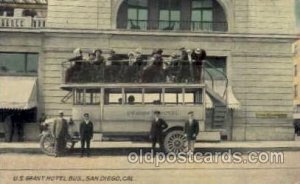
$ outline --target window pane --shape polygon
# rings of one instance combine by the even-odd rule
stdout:
[[[129,6],[142,7],[147,7],[148,3],[148,0],[128,0],[127,2]]]
[[[99,105],[100,103],[101,94],[100,96],[100,90],[86,90],[85,97],[85,104],[90,105]]]
[[[202,8],[202,0],[193,0],[192,5],[193,10],[194,9],[198,8]]]
[[[185,92],[185,103],[188,104],[202,104],[202,90],[200,89],[186,89]]]
[[[125,89],[125,103],[131,105],[138,104],[142,104],[142,89]]]
[[[137,9],[129,8],[128,11],[128,19],[130,19],[137,20],[138,16],[137,18]]]
[[[192,21],[201,21],[202,19],[201,11],[195,10],[193,10],[192,13]]]
[[[194,102],[194,94],[192,93],[185,93],[185,103],[188,104],[193,104]]]
[[[28,73],[37,73],[38,69],[38,54],[28,54],[27,57],[27,69],[26,69]]]
[[[167,88],[166,90],[165,88],[165,94],[164,98],[165,104],[180,104],[180,101],[182,104],[182,89],[178,88],[171,89]]]
[[[297,27],[300,27],[300,1],[298,0],[296,2],[296,7],[295,5],[296,10],[295,8],[296,12],[296,21]]]
[[[201,8],[212,8],[212,0],[193,0],[192,4],[192,8],[194,9]]]
[[[17,54],[5,53],[1,53],[0,56],[0,71],[3,73],[25,73],[25,54]]]
[[[167,10],[161,10],[160,13],[160,20],[169,20],[169,11]]]
[[[139,20],[147,20],[148,18],[148,10],[144,9],[139,9],[138,21]]]
[[[162,102],[162,90],[160,89],[146,89],[144,95],[144,102],[150,104],[161,104]]]
[[[105,91],[104,98],[106,106],[108,104],[122,104],[122,89],[105,89]]]
[[[171,20],[174,21],[180,21],[180,11],[171,11]]]
[[[212,16],[213,18],[212,14],[212,10],[203,10],[203,21],[207,21],[212,22],[213,19]]]
[[[76,89],[75,92],[75,99],[74,104],[77,105],[81,105],[85,103],[83,103],[84,101],[83,94],[83,90],[81,89]]]
[[[204,8],[212,8],[213,4],[212,6],[212,0],[203,0],[202,5]]]
[[[113,94],[110,94],[109,97],[109,104],[122,104],[122,93],[117,93]]]

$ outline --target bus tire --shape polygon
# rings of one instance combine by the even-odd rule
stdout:
[[[167,153],[173,153],[177,154],[181,152],[184,152],[186,148],[186,138],[182,130],[174,129],[176,130],[168,131],[164,139],[164,151]]]

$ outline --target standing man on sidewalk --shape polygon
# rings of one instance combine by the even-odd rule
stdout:
[[[194,146],[196,139],[197,136],[199,132],[199,123],[198,121],[194,119],[194,114],[193,112],[189,112],[188,114],[189,118],[188,119],[185,123],[185,128],[184,130],[185,136],[187,139],[187,149],[188,153],[189,151],[194,152]]]
[[[152,142],[152,150],[155,151],[155,147],[157,142],[159,143],[160,150],[164,149],[163,148],[163,130],[167,128],[168,128],[168,126],[166,122],[161,118],[160,117],[160,111],[155,111],[154,114],[154,118],[152,122],[150,133],[150,138]]]
[[[64,114],[61,110],[59,113],[59,118],[58,118],[54,121],[53,132],[55,139],[55,151],[56,157],[62,155],[65,149],[66,145],[66,137],[68,134],[68,126],[67,121],[68,120],[64,119]]]
[[[89,114],[87,113],[85,113],[83,119],[83,120],[80,125],[80,129],[81,147],[81,157],[83,157],[85,150],[85,143],[86,145],[86,151],[88,158],[90,155],[90,142],[93,136],[93,124],[90,120],[89,118]]]

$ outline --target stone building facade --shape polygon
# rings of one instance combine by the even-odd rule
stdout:
[[[127,53],[140,47],[144,53],[150,53],[155,48],[163,48],[166,54],[171,54],[181,47],[192,48],[200,47],[206,50],[209,56],[214,56],[226,58],[226,72],[234,93],[241,105],[241,109],[233,111],[233,123],[229,126],[231,140],[236,141],[269,140],[294,140],[292,119],[293,105],[293,67],[291,46],[296,38],[296,26],[294,10],[294,0],[212,0],[212,13],[215,5],[220,9],[212,14],[217,17],[216,23],[220,20],[227,26],[223,29],[215,31],[212,25],[205,29],[190,29],[193,19],[191,13],[195,9],[180,7],[168,7],[169,22],[179,22],[179,29],[167,30],[160,29],[160,20],[150,18],[162,16],[161,8],[151,11],[147,4],[147,20],[135,20],[137,25],[140,25],[138,21],[146,21],[147,26],[143,29],[132,29],[129,24],[129,17],[120,13],[125,3],[131,4],[123,0],[90,0],[86,1],[78,0],[48,0],[46,27],[39,29],[21,28],[23,29],[10,28],[0,29],[0,52],[31,52],[39,54],[38,79],[38,114],[44,112],[50,116],[56,116],[59,110],[63,110],[67,115],[71,115],[72,103],[61,103],[61,99],[68,93],[60,89],[62,81],[62,70],[61,63],[71,57],[74,49],[79,47],[85,50],[99,48],[104,49],[113,49],[118,53]],[[215,20],[201,10],[202,16],[208,19],[200,21],[201,25]],[[37,124],[30,124],[28,130],[36,129]],[[127,21],[123,27],[117,26],[120,21]],[[148,30],[151,21],[155,22],[153,28]],[[187,22],[188,26],[182,29],[182,22]],[[187,21],[185,15],[190,17]],[[190,0],[190,6],[194,3]]]

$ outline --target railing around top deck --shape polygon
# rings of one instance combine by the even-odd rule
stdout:
[[[153,62],[153,60],[143,60],[139,62],[129,65],[129,60],[124,59],[124,60],[111,61],[107,61],[104,63],[92,63],[88,61],[78,61],[74,62],[67,61],[62,63],[63,72],[62,77],[64,84],[69,83],[182,83],[199,84],[204,82],[201,79],[201,72],[202,74],[201,66],[194,64],[196,63],[191,64],[187,61],[176,60],[168,62],[158,63]],[[111,62],[111,66],[106,64]],[[170,63],[167,66],[166,63]]]
[[[46,23],[46,18],[30,17],[14,17],[0,16],[0,28],[44,28]]]
[[[180,84],[205,84],[225,99],[227,95],[228,79],[225,72],[220,68],[216,67],[207,60],[204,61],[200,72],[197,68],[197,65],[192,65],[187,61],[176,60],[175,65],[170,64],[166,67],[156,66],[149,67],[149,60],[145,60],[139,65],[133,65],[129,66],[128,61],[129,60],[123,59],[124,60],[112,61],[112,65],[107,66],[103,63],[99,64],[94,64],[87,61],[72,61],[74,62],[67,61],[62,63],[62,84],[73,84],[102,83],[161,83],[170,84],[175,83]],[[171,63],[166,61],[163,63]]]

